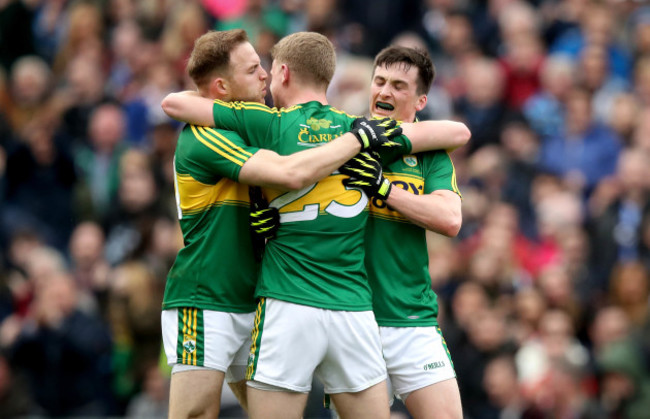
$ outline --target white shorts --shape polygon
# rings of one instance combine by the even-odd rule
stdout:
[[[353,312],[330,310],[295,304],[270,298],[262,298],[258,306],[253,333],[253,340],[247,373],[247,379],[295,392],[310,392],[313,374],[323,383],[325,392],[330,394],[362,391],[386,379],[386,367],[382,356],[378,327],[372,311]]]
[[[380,327],[381,340],[390,383],[392,387],[391,393],[397,395],[401,400],[405,400],[411,392],[456,377],[450,354],[439,327]]]
[[[177,372],[204,368],[217,370],[225,373],[227,382],[242,381],[245,377],[245,367],[247,363],[251,342],[251,332],[255,313],[234,313],[204,310],[193,308],[180,308],[161,311],[161,321],[164,347],[169,365],[173,367],[172,372]]]

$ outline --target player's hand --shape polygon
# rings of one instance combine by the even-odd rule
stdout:
[[[358,154],[339,168],[339,173],[351,176],[342,181],[345,186],[360,188],[370,197],[376,197],[385,201],[390,193],[392,184],[388,179],[384,177],[382,168],[376,152],[363,152]]]
[[[277,208],[269,207],[267,202],[262,195],[260,187],[251,187],[249,189],[250,206],[249,221],[249,231],[253,246],[254,253],[257,260],[261,260],[265,249],[266,241],[275,238],[280,224],[279,220],[280,218]]]
[[[392,147],[397,147],[401,145],[391,140],[402,134],[402,128],[397,125],[397,121],[389,118],[377,119],[369,119],[362,117],[356,119],[353,123],[352,128],[350,132],[354,134],[360,143],[362,151],[372,149]]]

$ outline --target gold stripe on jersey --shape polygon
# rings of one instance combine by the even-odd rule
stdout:
[[[252,154],[233,144],[222,135],[213,129],[209,133],[205,128],[192,125],[191,128],[195,138],[209,148],[223,157],[241,167],[248,159]]]
[[[357,204],[362,196],[360,190],[346,190],[341,181],[348,176],[338,174],[336,175],[331,175],[318,182],[309,192],[294,200],[291,200],[280,208],[280,213],[303,211],[306,205],[319,204],[320,211],[322,214],[331,202],[335,201],[339,204],[349,206]],[[265,194],[271,202],[282,195],[291,196],[300,191],[292,191],[284,193],[273,189],[265,189]]]
[[[242,102],[238,101],[234,102],[226,102],[216,99],[213,102],[221,106],[231,109],[239,110],[243,109],[250,110],[257,110],[281,116],[282,113],[286,113],[294,111],[301,108],[301,105],[295,105],[288,108],[271,108],[264,104],[256,102]]]
[[[330,110],[331,111],[335,113],[347,116],[347,117],[355,119],[361,117],[349,114],[344,111],[331,107]]]
[[[228,205],[249,206],[248,190],[248,186],[238,183],[226,178],[222,179],[213,185],[203,183],[195,179],[190,175],[177,173],[176,178],[181,211],[185,215],[197,214],[215,206]]]
[[[458,194],[461,198],[462,200],[462,194],[461,194],[457,184],[457,179],[455,166],[448,152],[446,152],[452,166],[452,176],[451,185],[454,192]]]

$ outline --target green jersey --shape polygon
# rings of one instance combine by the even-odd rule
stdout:
[[[413,224],[398,212],[387,206],[385,202],[375,198],[370,201],[370,217],[366,231],[366,245],[371,256],[366,258],[366,266],[373,295],[373,309],[379,326],[399,327],[437,326],[438,303],[436,295],[432,289],[428,266],[428,257],[425,233],[425,229]],[[400,187],[417,195],[426,194],[443,189],[458,192],[453,164],[446,151],[437,151],[405,156],[385,167],[385,176],[393,182],[393,187]]]
[[[237,183],[241,166],[259,149],[248,145],[235,133],[209,128],[186,125],[179,136],[174,159],[175,173],[175,188],[179,218],[185,246],[180,251],[168,275],[162,309],[187,307],[230,312],[251,312],[255,310],[254,290],[260,265],[254,259],[252,245],[248,231],[249,209],[248,186]]]
[[[334,310],[363,311],[372,309],[372,300],[364,266],[364,230],[368,215],[366,210],[368,199],[359,189],[346,189],[342,184],[343,175],[336,173],[301,190],[283,193],[272,189],[263,190],[271,206],[279,208],[281,225],[276,238],[267,244],[256,293],[257,297],[270,297],[298,304]],[[327,105],[315,101],[280,110],[253,103],[214,101],[214,119],[217,127],[236,131],[253,145],[274,150],[280,154],[285,155],[324,144],[349,131],[355,118]],[[410,151],[410,141],[402,136],[398,140],[403,145],[385,156],[388,160]]]

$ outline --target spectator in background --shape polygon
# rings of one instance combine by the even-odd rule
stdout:
[[[640,235],[644,221],[650,214],[650,202],[649,198],[650,184],[650,159],[645,151],[625,150],[618,159],[617,170],[615,177],[611,182],[600,184],[591,203],[592,217],[588,225],[592,246],[591,263],[595,276],[593,285],[604,291],[607,287],[615,263],[638,260],[645,252],[643,242]]]
[[[650,319],[650,308],[648,304],[648,300],[650,296],[650,276],[646,267],[637,262],[623,262],[614,267],[610,283],[610,292],[611,302],[620,307],[625,313],[632,327],[638,330]]]
[[[25,377],[15,372],[9,362],[5,353],[0,352],[0,416],[4,418],[26,417],[31,413],[35,413],[33,409],[34,404],[26,382]],[[0,336],[1,341],[4,336]]]
[[[540,320],[538,332],[522,344],[515,355],[515,359],[520,376],[520,381],[527,398],[533,399],[538,395],[543,396],[547,381],[552,376],[555,363],[568,362],[576,368],[585,368],[588,361],[588,351],[575,337],[575,330],[571,317],[564,311],[557,309],[552,309],[545,312]]]
[[[585,88],[592,96],[593,119],[600,123],[607,123],[612,110],[614,97],[630,89],[627,80],[611,72],[609,59],[606,48],[600,45],[595,44],[585,46],[580,53],[578,63],[578,77],[577,84],[581,87]]]
[[[125,140],[126,130],[125,114],[117,104],[104,104],[96,108],[90,118],[88,133],[88,146],[81,147],[76,151],[75,160],[81,176],[90,195],[92,211],[96,219],[102,220],[109,211],[109,206],[115,202],[119,183],[119,161],[126,148]]]
[[[113,357],[115,364],[113,386],[119,402],[125,404],[138,391],[141,384],[147,385],[147,379],[161,377],[147,377],[154,372],[149,371],[152,361],[156,360],[161,351],[160,308],[162,302],[163,284],[155,278],[148,266],[141,262],[127,262],[115,268],[111,274],[107,311],[106,315],[110,326],[114,342],[113,349]]]
[[[162,54],[171,65],[177,74],[184,74],[185,66],[193,47],[194,41],[209,29],[207,18],[204,12],[198,4],[194,2],[175,2],[173,8],[167,16],[161,39]]]
[[[9,154],[6,171],[5,207],[2,216],[2,229],[9,232],[22,228],[35,228],[46,242],[60,249],[65,249],[75,221],[74,196],[77,180],[74,163],[71,155],[55,140],[55,122],[48,118],[41,116],[31,120],[23,129],[23,142]]]
[[[600,393],[599,402],[607,414],[607,417],[642,418],[646,416],[650,408],[650,380],[647,365],[638,342],[632,339],[626,339],[608,344],[597,357],[597,365],[602,373],[600,377]]]
[[[590,2],[589,6],[582,10],[579,16],[579,27],[568,30],[557,39],[550,47],[550,53],[564,53],[577,60],[586,46],[596,46],[605,48],[609,61],[611,70],[613,74],[624,79],[629,77],[631,70],[631,60],[630,55],[626,49],[616,38],[615,6],[605,3]]]
[[[564,127],[566,95],[574,84],[574,66],[571,60],[561,55],[552,55],[545,58],[540,73],[541,88],[537,93],[527,99],[523,106],[522,111],[539,137],[555,136],[560,135]]]
[[[84,221],[76,226],[71,236],[69,244],[69,253],[71,264],[71,273],[76,283],[80,289],[95,295],[102,308],[105,304],[105,295],[108,284],[108,277],[110,269],[104,255],[105,241],[105,237],[101,228],[97,223],[89,221]]]
[[[566,117],[564,131],[559,135],[548,137],[543,141],[540,162],[541,168],[561,177],[567,186],[586,197],[591,193],[593,189],[601,179],[615,172],[616,161],[622,145],[619,139],[612,130],[600,123],[594,121],[591,102],[592,98],[588,91],[580,88],[574,88],[568,95],[566,101]]]
[[[24,129],[29,121],[37,116],[41,116],[45,112],[48,100],[50,96],[53,82],[51,71],[45,61],[36,56],[24,56],[17,60],[12,67],[9,82],[9,95],[6,112],[7,118],[14,132],[19,133]]]
[[[109,209],[104,224],[107,233],[106,246],[106,257],[109,263],[113,265],[123,262],[129,259],[143,257],[149,245],[156,220],[167,213],[166,209],[161,206],[154,174],[148,156],[142,152],[131,149],[121,157],[119,165],[119,187],[117,199],[113,206]]]
[[[500,135],[500,128],[506,116],[506,109],[502,101],[504,85],[503,75],[499,66],[496,61],[483,58],[476,58],[467,63],[463,69],[463,79],[465,91],[454,106],[456,114],[462,115],[472,134],[472,140],[468,146],[470,153],[488,144],[498,143]]]
[[[633,136],[638,117],[641,112],[640,102],[633,93],[627,92],[614,95],[612,99],[611,108],[609,114],[604,122],[612,128],[621,139],[626,146],[632,145]]]
[[[486,366],[483,381],[483,386],[488,396],[490,404],[482,412],[480,417],[485,418],[503,418],[540,419],[544,417],[541,411],[537,410],[523,395],[518,379],[518,374],[516,365],[511,355],[505,354],[497,356],[490,360]]]
[[[101,62],[92,59],[88,57],[76,57],[69,62],[63,80],[63,85],[56,90],[54,96],[54,105],[61,116],[61,124],[59,131],[66,140],[69,146],[74,150],[84,146],[90,146],[87,136],[89,129],[91,114],[104,102],[111,98],[104,91],[105,77]]]
[[[143,390],[134,397],[127,407],[126,418],[134,418],[163,419],[168,418],[168,409],[169,379],[161,371],[157,364],[151,364],[146,369],[146,376],[143,385]]]
[[[94,2],[71,2],[65,18],[65,37],[62,39],[55,55],[52,67],[55,75],[60,76],[64,73],[70,62],[74,59],[83,56],[96,62],[100,62],[104,56],[105,50],[103,45],[104,33],[104,29],[103,20],[100,8]]]
[[[598,309],[590,326],[589,331],[589,335],[593,356],[598,357],[605,349],[609,344],[626,339],[630,337],[631,329],[630,321],[625,311],[618,306],[614,305],[609,305]]]
[[[35,397],[36,406],[42,414],[56,416],[94,416],[108,414],[106,396],[109,361],[110,338],[105,328],[99,320],[77,309],[77,291],[73,281],[66,272],[51,274],[47,281],[37,282],[34,301],[29,314],[15,337],[4,342],[12,365],[25,372],[29,380],[31,392]],[[8,325],[5,321],[3,329]]]
[[[525,101],[537,92],[540,84],[539,77],[540,70],[544,57],[544,49],[540,35],[539,20],[532,5],[522,2],[514,2],[499,13],[498,20],[502,43],[499,50],[499,59],[505,79],[504,100],[509,109],[520,110]]]
[[[535,217],[534,210],[531,200],[531,192],[534,179],[540,174],[537,165],[540,146],[538,137],[526,120],[520,115],[514,117],[504,124],[500,140],[506,159],[506,178],[501,191],[502,200],[511,204],[517,209],[519,226],[523,234],[531,239],[536,237]]]

